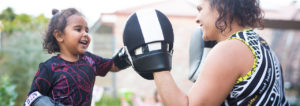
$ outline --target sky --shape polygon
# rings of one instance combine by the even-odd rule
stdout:
[[[12,7],[15,13],[19,14],[24,13],[34,16],[37,16],[43,13],[46,17],[51,18],[52,14],[52,9],[55,8],[59,10],[60,10],[72,7],[77,9],[85,15],[89,25],[97,20],[103,12],[113,12],[117,10],[124,9],[131,7],[159,1],[163,1],[161,0],[0,0],[0,12],[8,7]]]
[[[100,17],[101,13],[108,12],[113,12],[117,10],[124,9],[140,5],[147,4],[155,2],[163,1],[165,0],[0,0],[0,12],[6,8],[8,7],[12,7],[14,11],[18,14],[25,13],[33,16],[37,16],[43,13],[46,17],[51,18],[52,15],[51,12],[53,8],[59,9],[59,10],[71,7],[73,7],[77,9],[83,13],[86,17],[88,24],[90,25],[95,22]],[[261,0],[261,3],[262,7],[269,8],[273,8],[282,5],[287,5],[291,4],[292,1],[297,1],[298,6],[300,7],[300,0]],[[199,0],[187,0],[195,3]]]

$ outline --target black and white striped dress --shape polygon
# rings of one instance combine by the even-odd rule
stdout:
[[[283,83],[283,77],[281,65],[278,59],[275,54],[270,48],[264,39],[263,39],[251,29],[247,29],[236,33],[229,37],[228,40],[232,39],[236,39],[241,41],[248,46],[251,50],[254,56],[254,63],[252,68],[245,76],[238,78],[232,90],[225,100],[222,105],[229,106],[236,106],[234,105],[242,106],[246,105],[265,106],[284,106],[289,105],[285,96],[285,91]]]

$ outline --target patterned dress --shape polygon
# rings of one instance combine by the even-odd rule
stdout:
[[[79,60],[75,62],[69,62],[63,59],[59,56],[54,56],[45,62],[40,64],[38,71],[35,76],[30,90],[28,95],[35,91],[39,91],[43,95],[52,98],[55,102],[59,102],[66,105],[81,106],[87,106],[91,105],[92,95],[93,88],[96,76],[105,76],[112,66],[112,60],[103,58],[92,54],[87,52],[80,56]]]
[[[238,79],[232,90],[225,100],[222,105],[229,106],[243,106],[247,105],[264,106],[284,106],[289,105],[285,96],[285,91],[283,83],[283,77],[281,65],[278,59],[268,45],[265,40],[264,40],[257,34],[251,29],[247,29],[236,33],[229,37],[228,40],[235,39],[239,40],[250,48],[254,56],[254,63],[252,68],[245,76],[238,78]]]

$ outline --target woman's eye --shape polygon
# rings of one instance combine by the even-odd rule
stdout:
[[[201,7],[197,7],[198,12],[201,12],[202,8]]]

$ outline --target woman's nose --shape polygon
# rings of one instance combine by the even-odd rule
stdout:
[[[200,24],[200,18],[199,20],[200,15],[198,14],[195,21],[196,23]]]

